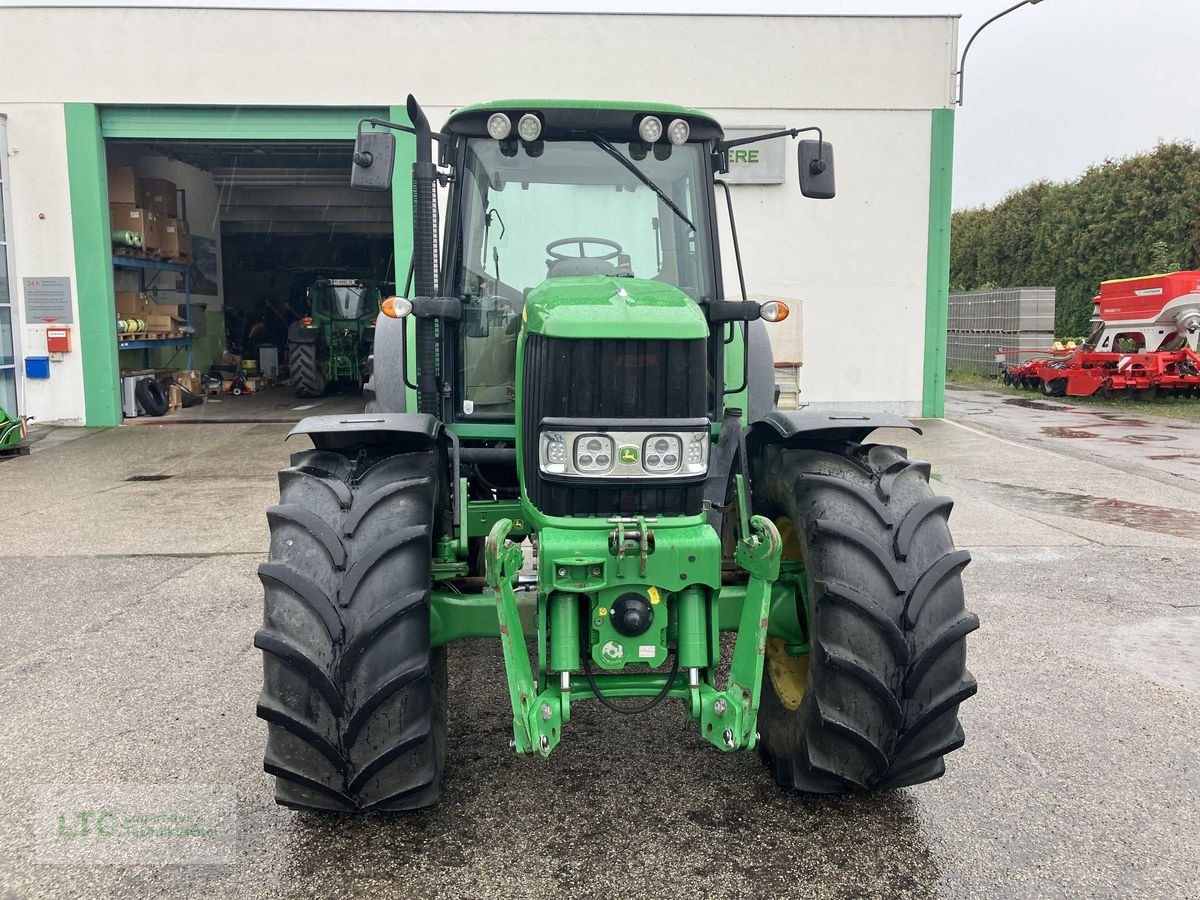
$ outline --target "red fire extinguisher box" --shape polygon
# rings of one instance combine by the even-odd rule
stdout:
[[[64,327],[51,327],[46,330],[47,348],[47,352],[71,352],[71,329]]]

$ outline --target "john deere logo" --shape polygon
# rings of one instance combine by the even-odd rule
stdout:
[[[639,457],[639,452],[637,446],[625,446],[620,448],[619,455],[620,462],[624,464],[637,464]]]

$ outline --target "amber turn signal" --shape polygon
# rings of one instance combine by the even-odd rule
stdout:
[[[410,300],[400,297],[392,296],[384,300],[381,305],[381,312],[391,318],[404,318],[412,312],[412,304]]]
[[[771,300],[761,304],[760,313],[762,319],[769,322],[780,322],[786,319],[791,312],[787,304],[778,300]]]

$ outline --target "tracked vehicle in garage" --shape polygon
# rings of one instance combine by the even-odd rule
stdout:
[[[411,96],[407,124],[365,119],[358,128],[352,184],[385,190],[393,177],[397,130],[414,136],[412,289],[385,301],[377,325],[369,414],[306,418],[291,433],[311,441],[280,474],[281,503],[269,509],[270,557],[258,570],[265,590],[264,623],[254,639],[265,664],[258,714],[269,723],[265,764],[282,805],[322,810],[405,810],[435,803],[447,776],[447,645],[462,638],[496,638],[505,663],[514,753],[542,759],[569,737],[572,712],[581,704],[602,704],[616,716],[676,703],[715,752],[758,750],[781,786],[816,793],[895,788],[936,778],[964,739],[957,708],[976,688],[965,666],[965,637],[979,622],[965,607],[960,575],[970,557],[954,547],[947,525],[951,502],[930,492],[929,467],[895,446],[864,442],[876,428],[916,429],[895,415],[776,410],[768,327],[788,314],[785,303],[746,300],[735,231],[732,246],[742,286],[730,300],[721,276],[717,222],[734,211],[721,179],[734,145],[817,132],[798,144],[799,189],[817,200],[834,197],[833,149],[814,128],[733,140],[704,112],[671,105],[527,100],[460,108],[436,134]],[[448,190],[440,247],[438,192]]]

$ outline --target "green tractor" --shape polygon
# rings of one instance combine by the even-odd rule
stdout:
[[[310,313],[290,325],[288,333],[288,360],[291,385],[298,397],[320,397],[332,385],[350,386],[355,389],[362,389],[374,335],[375,321],[380,309],[381,293],[379,282],[356,278],[319,278],[306,290]]]
[[[960,575],[970,556],[954,547],[947,524],[952,502],[930,492],[929,467],[893,445],[864,443],[876,428],[918,429],[892,414],[777,411],[767,323],[785,317],[784,304],[725,298],[717,240],[720,178],[733,146],[802,130],[727,141],[718,122],[699,110],[661,104],[513,100],[465,107],[436,134],[411,96],[407,125],[368,119],[359,124],[352,178],[354,187],[381,190],[391,185],[397,130],[415,134],[413,292],[383,302],[374,351],[372,412],[307,418],[291,431],[312,441],[280,474],[281,502],[268,510],[271,551],[258,572],[265,589],[265,622],[254,638],[265,663],[258,713],[269,724],[265,763],[281,805],[320,810],[405,810],[438,800],[447,756],[447,645],[464,638],[497,638],[506,668],[514,753],[545,759],[567,735],[575,706],[594,702],[625,716],[677,701],[715,751],[758,750],[780,786],[814,794],[897,788],[942,776],[944,755],[964,744],[957,708],[977,687],[965,666],[965,637],[979,622],[965,607]],[[797,145],[801,192],[819,200],[834,196],[832,147],[819,138]],[[438,185],[449,186],[441,251],[437,234]]]

